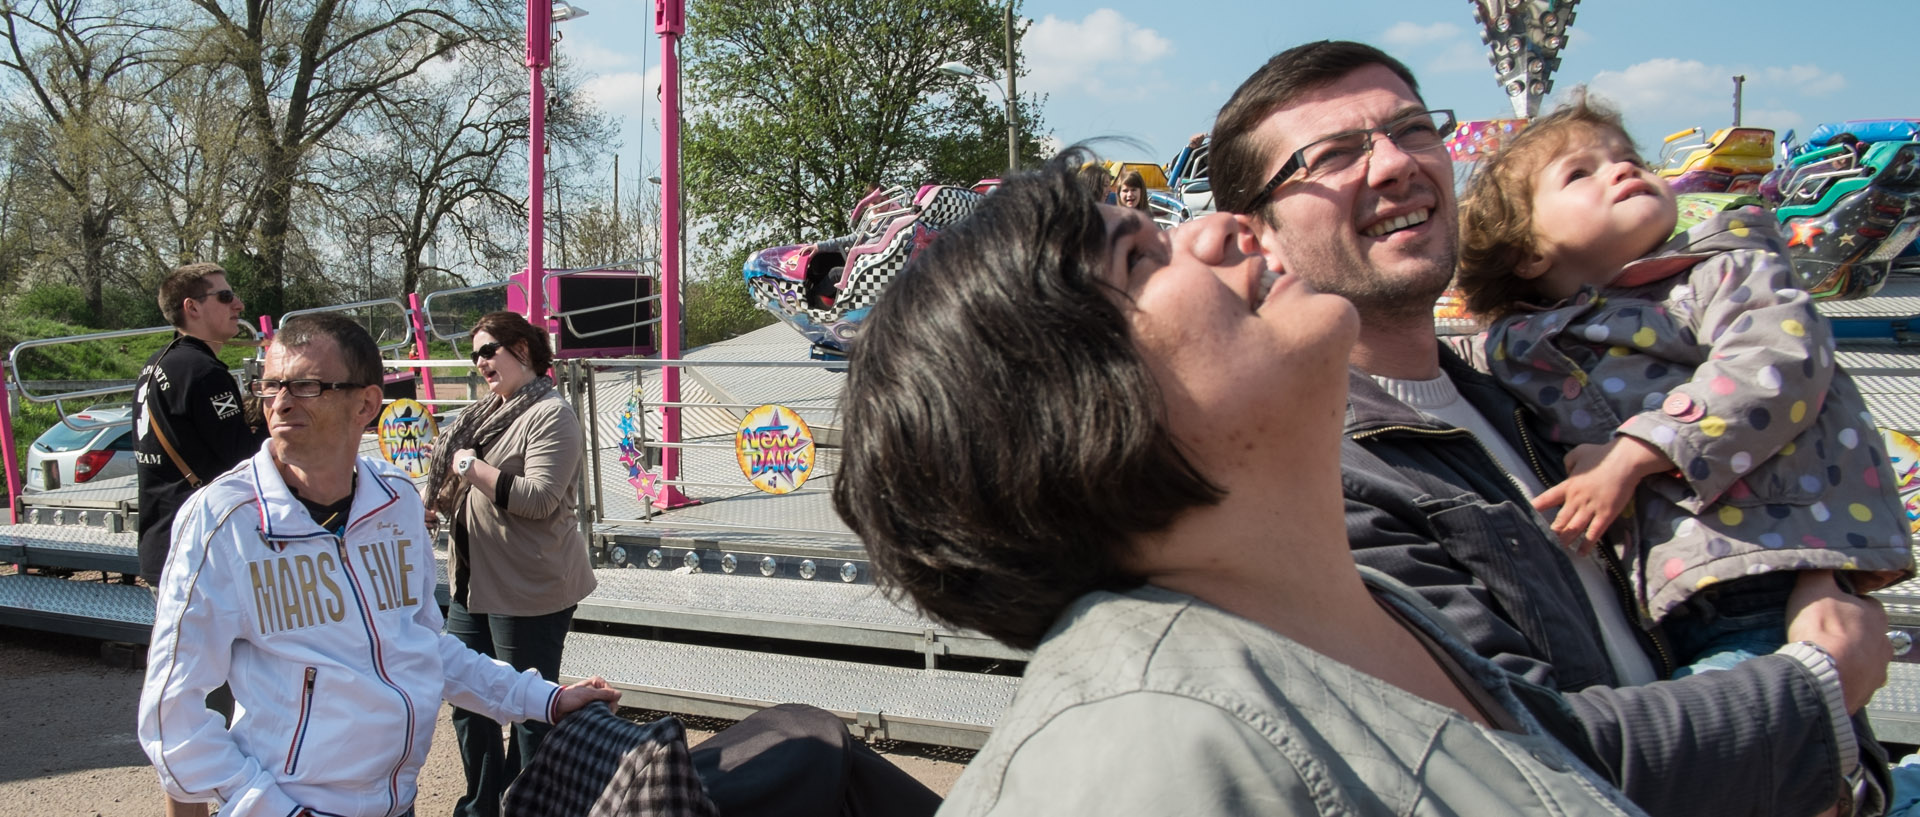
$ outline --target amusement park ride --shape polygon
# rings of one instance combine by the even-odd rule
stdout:
[[[975,633],[951,631],[892,601],[875,586],[863,546],[832,511],[827,492],[839,463],[844,352],[871,304],[919,246],[966,213],[992,188],[907,185],[877,192],[853,206],[848,235],[764,250],[742,270],[757,303],[783,321],[739,338],[691,350],[680,349],[679,37],[685,32],[684,0],[656,0],[655,33],[662,39],[662,256],[571,270],[548,269],[542,259],[542,196],[531,196],[528,267],[500,283],[328,307],[363,320],[380,335],[400,395],[362,451],[416,466],[438,415],[459,411],[474,393],[448,371],[471,370],[466,360],[427,360],[427,339],[458,340],[479,313],[505,307],[522,313],[557,339],[556,379],[587,425],[590,453],[577,512],[594,554],[598,590],[579,605],[561,673],[608,678],[634,707],[735,718],[787,701],[834,710],[860,735],[977,748],[1013,694],[1025,655]],[[1845,340],[1839,352],[1892,441],[1920,431],[1920,343],[1920,276],[1910,248],[1920,227],[1920,121],[1881,120],[1822,127],[1801,143],[1737,125],[1691,143],[1692,131],[1669,140],[1673,184],[1696,198],[1690,208],[1768,207],[1793,235],[1796,261]],[[0,624],[145,644],[153,615],[150,594],[121,578],[136,572],[133,476],[23,494],[10,443],[4,446],[13,523],[0,528],[0,559],[19,566],[0,578]],[[1463,124],[1449,145],[1463,173],[1538,113],[1574,20],[1574,0],[1471,0],[1498,82],[1513,103],[1515,118]],[[554,0],[528,0],[527,63],[532,79],[531,190],[543,190],[543,71],[549,63],[553,24],[584,12]],[[1920,744],[1920,675],[1899,664],[1871,710],[1883,739]],[[7,386],[18,399],[74,408],[129,386],[34,392],[18,373],[21,356],[44,347],[172,331],[164,328],[22,342],[7,357]],[[1898,626],[1920,628],[1920,587],[1898,586],[1880,594]],[[1205,193],[1204,152],[1188,150],[1174,175],[1182,193]],[[1909,484],[1920,469],[1920,445],[1895,449],[1895,468]],[[1441,314],[1442,326],[1470,327],[1467,315]],[[12,440],[6,401],[0,399],[0,433]]]

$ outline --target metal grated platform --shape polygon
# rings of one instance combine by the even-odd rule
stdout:
[[[106,510],[132,510],[137,503],[137,476],[128,475],[62,487],[54,490],[26,492],[21,495],[21,501],[24,506],[101,509]]]
[[[578,633],[568,636],[560,674],[568,682],[598,674],[623,692],[622,705],[736,719],[780,703],[805,703],[834,712],[859,736],[979,749],[1019,684],[1016,677],[933,670],[917,670]]]
[[[1878,318],[1908,318],[1920,316],[1920,280],[1896,277],[1890,277],[1876,295],[1867,298],[1845,301],[1822,301],[1815,303],[1818,311],[1831,319]]]
[[[22,524],[0,526],[0,552],[18,552],[14,560],[26,564],[82,570],[98,570],[117,573],[138,573],[137,534],[131,531],[112,532],[105,528],[83,525],[46,525]]]
[[[71,580],[31,575],[0,575],[0,624],[94,638],[147,644],[152,627],[154,605],[151,593],[147,588],[132,585]]]
[[[756,575],[723,575],[655,570],[597,569],[598,589],[579,605],[578,619],[907,651],[925,653],[930,666],[942,655],[962,655],[1025,661],[1028,653],[1010,648],[977,633],[959,633],[941,626],[894,604],[870,584],[845,584],[831,580],[807,582],[773,580]]]
[[[1867,709],[1874,732],[1881,741],[1895,743],[1920,744],[1920,665],[1896,662],[1889,666],[1888,683],[1875,694]]]

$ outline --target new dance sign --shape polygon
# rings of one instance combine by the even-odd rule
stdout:
[[[743,474],[754,486],[767,493],[782,494],[798,489],[806,482],[814,466],[815,450],[811,428],[795,412],[784,406],[770,404],[757,407],[743,419],[736,435],[735,445],[737,460]]]

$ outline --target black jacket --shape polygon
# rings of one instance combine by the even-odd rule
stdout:
[[[152,424],[159,423],[180,456],[204,484],[256,453],[265,436],[248,427],[243,400],[235,379],[203,340],[180,334],[148,361],[137,379],[134,404],[135,445],[139,493],[138,533],[141,577],[156,585],[169,550],[173,518],[193,489],[151,431]],[[148,417],[150,407],[163,416]]]
[[[1725,671],[1619,689],[1592,608],[1569,559],[1522,489],[1471,433],[1437,422],[1391,397],[1364,373],[1352,374],[1342,464],[1348,534],[1356,560],[1412,586],[1465,633],[1476,652],[1530,681],[1562,691],[1596,753],[1599,770],[1655,817],[1697,814],[1805,816],[1827,809],[1843,786],[1832,726],[1812,673],[1789,656],[1762,656]],[[1494,382],[1442,348],[1442,367],[1462,395],[1530,461],[1544,485],[1564,478],[1563,452],[1533,433],[1523,409]],[[1673,664],[1659,639],[1643,630],[1640,643],[1663,675]],[[1602,554],[1630,621],[1639,621],[1627,599],[1625,576],[1611,554]],[[1872,739],[1862,733],[1862,764],[1873,764]]]

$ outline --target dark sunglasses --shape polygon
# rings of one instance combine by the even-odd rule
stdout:
[[[207,298],[217,298],[220,303],[226,305],[232,304],[236,299],[236,294],[230,289],[223,289],[198,296],[193,300],[203,300]]]
[[[503,344],[497,341],[493,341],[485,344],[473,350],[471,354],[472,361],[476,363],[481,359],[491,359],[503,348]]]

